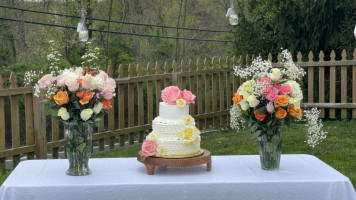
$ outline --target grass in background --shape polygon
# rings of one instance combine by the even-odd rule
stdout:
[[[290,127],[284,129],[283,136],[283,145],[282,154],[309,154],[314,155],[345,175],[348,176],[356,189],[356,123],[355,119],[350,121],[330,121],[324,122],[324,130],[328,132],[328,135],[324,142],[322,143],[314,149],[307,146],[304,141],[306,140],[307,128],[304,124],[294,124]],[[202,138],[201,147],[209,150],[214,155],[245,155],[258,154],[258,146],[256,140],[251,138],[251,134],[246,130],[238,132],[231,130],[227,130],[225,131],[218,131],[203,133]],[[134,157],[136,156],[141,147],[137,145],[131,147],[114,150],[91,156],[95,158]],[[6,179],[9,174],[9,170],[0,175],[0,185]]]

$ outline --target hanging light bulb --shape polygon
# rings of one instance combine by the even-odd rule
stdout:
[[[233,0],[230,0],[231,4],[230,8],[228,8],[226,16],[229,20],[230,25],[234,25],[234,26],[238,24],[238,15],[234,7]]]
[[[354,32],[355,40],[356,38],[356,24],[355,27]]]
[[[77,27],[78,37],[81,42],[87,42],[89,37],[86,23],[85,12],[83,8],[81,11],[81,21],[79,22]]]

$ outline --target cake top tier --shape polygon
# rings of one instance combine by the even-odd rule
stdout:
[[[182,107],[175,105],[170,105],[164,102],[160,102],[159,109],[159,117],[166,119],[173,120],[181,120],[187,115],[189,115],[189,106],[187,105]]]

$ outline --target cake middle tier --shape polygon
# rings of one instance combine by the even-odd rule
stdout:
[[[157,146],[158,144],[157,150],[156,157],[173,158],[179,158],[190,157],[199,155],[203,152],[200,148],[200,136],[197,136],[194,141],[188,142],[177,138],[175,139],[170,139],[158,138],[157,141]]]

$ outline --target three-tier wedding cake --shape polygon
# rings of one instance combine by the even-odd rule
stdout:
[[[181,158],[197,156],[202,154],[203,152],[200,148],[200,132],[195,125],[195,121],[189,114],[189,104],[194,103],[195,96],[188,90],[181,91],[177,86],[171,86],[164,89],[161,94],[163,102],[160,103],[159,108],[159,115],[153,120],[152,127],[152,132],[147,136],[145,141],[142,146],[142,152],[144,156],[153,156],[167,158]]]

